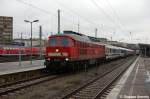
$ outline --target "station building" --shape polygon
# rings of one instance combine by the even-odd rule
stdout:
[[[7,44],[11,44],[13,39],[13,17],[1,16],[0,17],[0,44],[4,45]]]

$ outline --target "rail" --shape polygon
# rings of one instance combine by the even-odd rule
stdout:
[[[78,98],[81,99],[96,99],[101,96],[102,93],[115,81],[116,81],[117,78],[126,70],[135,59],[134,57],[133,59],[129,61],[130,60],[127,60],[123,62],[120,64],[119,64],[110,70],[106,72],[102,75],[96,78],[95,78],[87,83],[78,88],[74,90],[68,94],[63,96],[62,99],[70,99],[68,98],[72,99],[71,98],[75,99],[73,98],[78,99]]]

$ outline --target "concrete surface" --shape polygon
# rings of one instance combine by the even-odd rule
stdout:
[[[150,97],[150,58],[147,58],[139,57],[130,67],[124,74],[116,85],[107,97],[107,99],[149,99]]]
[[[0,75],[4,75],[5,74],[17,72],[30,70],[44,68],[44,60],[36,60],[32,61],[32,65],[30,62],[31,61],[22,61],[20,66],[19,62],[14,62],[0,63]]]

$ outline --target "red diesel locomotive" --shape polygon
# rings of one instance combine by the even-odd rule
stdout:
[[[67,68],[76,68],[72,66],[73,64],[77,64],[88,63],[93,64],[100,61],[97,60],[100,60],[105,59],[105,49],[104,45],[99,44],[97,43],[91,42],[91,40],[86,36],[81,34],[75,33],[68,33],[73,31],[64,31],[64,34],[53,35],[49,37],[48,44],[46,48],[46,52],[45,61],[46,68],[48,68],[50,70],[64,68],[64,66]],[[71,65],[68,65],[70,64],[71,62]],[[66,67],[67,66],[69,67]]]

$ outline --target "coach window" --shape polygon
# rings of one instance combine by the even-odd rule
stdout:
[[[55,46],[56,44],[56,38],[50,38],[49,43],[51,46]]]
[[[63,46],[68,46],[68,39],[63,37],[62,37],[60,41],[62,47]]]

